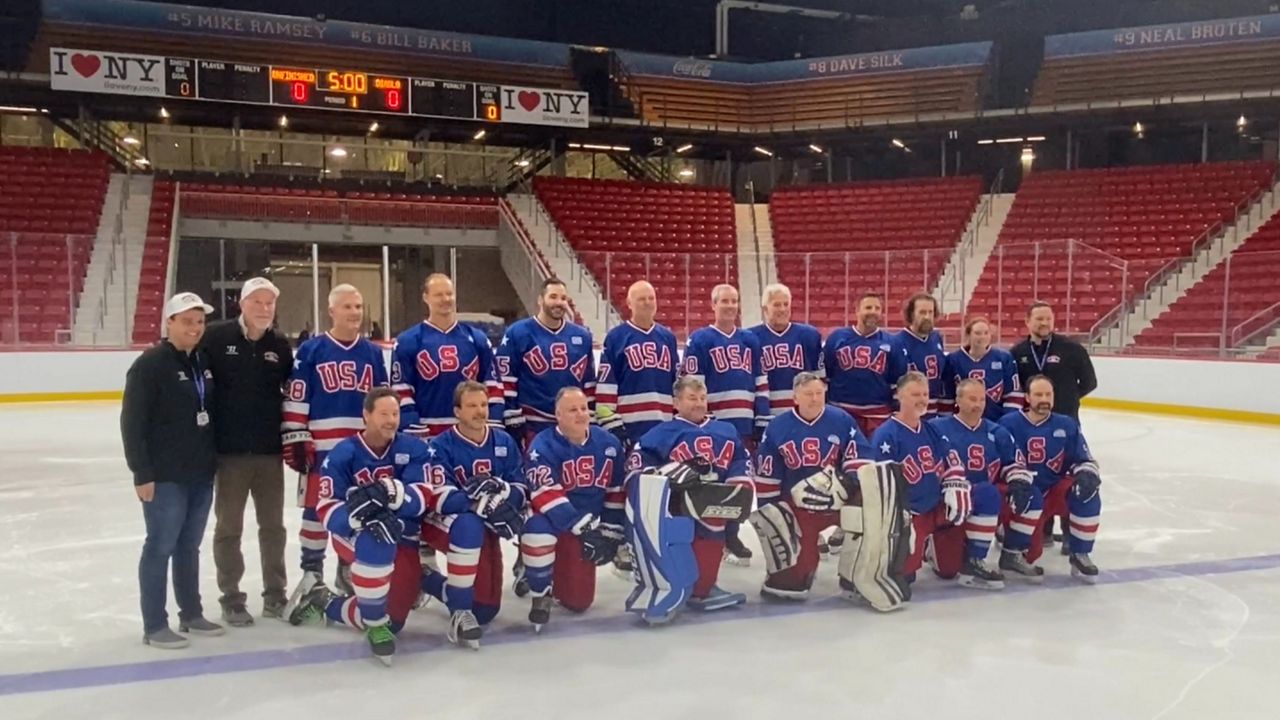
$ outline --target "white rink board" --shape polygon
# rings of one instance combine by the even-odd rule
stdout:
[[[582,617],[558,611],[542,636],[534,636],[525,622],[528,605],[511,594],[479,653],[444,647],[445,617],[435,604],[411,615],[394,668],[376,667],[359,636],[344,628],[291,628],[267,619],[221,638],[196,639],[187,651],[165,652],[143,647],[135,583],[143,524],[120,453],[116,404],[0,406],[0,447],[8,463],[0,484],[0,718],[245,720],[318,713],[339,717],[424,712],[434,717],[503,718],[514,714],[582,720],[835,717],[990,720],[1023,705],[1036,720],[1274,718],[1275,700],[1262,689],[1273,683],[1280,624],[1280,479],[1273,466],[1280,430],[1086,410],[1082,422],[1102,467],[1104,509],[1095,560],[1104,571],[1098,587],[1080,587],[1067,576],[1063,557],[1046,556],[1049,579],[1040,589],[1015,584],[1003,594],[968,591],[922,575],[913,606],[898,614],[879,616],[835,598],[834,563],[822,564],[814,598],[804,605],[764,605],[756,594],[762,569],[724,567],[721,584],[750,596],[747,607],[715,615],[682,617],[669,628],[641,629],[620,610],[628,585],[605,571],[599,575],[597,605]],[[256,534],[244,536],[250,608],[259,610]],[[216,611],[216,589],[207,536],[201,584],[207,613]],[[288,511],[290,580],[296,580],[296,511]]]
[[[1100,383],[1093,397],[1110,400],[1140,402],[1280,414],[1280,363],[1179,360],[1101,356],[1093,358]],[[139,351],[121,351],[0,352],[0,399],[10,394],[49,393],[122,392],[125,372]]]

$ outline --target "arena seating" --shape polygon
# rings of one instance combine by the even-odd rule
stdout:
[[[770,208],[779,280],[792,288],[794,315],[825,330],[847,324],[852,316],[852,305],[858,293],[869,290],[883,294],[888,305],[886,312],[896,316],[897,308],[912,293],[933,288],[975,209],[983,189],[980,177],[959,177],[823,186],[781,188],[771,196]]]
[[[629,285],[640,278],[653,282],[659,299],[659,319],[680,336],[711,322],[710,291],[718,283],[738,284],[733,202],[728,190],[675,185],[544,177],[535,178],[535,192],[583,263],[606,291],[612,304],[626,317],[626,293]]]
[[[1153,321],[1152,327],[1139,334],[1134,341],[1137,346],[1183,349],[1220,347],[1226,331],[1226,347],[1232,347],[1275,325],[1280,318],[1280,218],[1273,217],[1235,251]]]
[[[477,195],[439,195],[397,192],[345,191],[330,189],[270,186],[247,183],[181,183],[182,215],[194,218],[238,220],[262,220],[286,222],[333,223],[412,227],[463,228],[494,228],[497,224],[496,197]]]
[[[167,286],[168,266],[171,234],[174,212],[175,184],[171,181],[157,178],[153,190],[143,257],[138,285],[137,299],[133,324],[132,339],[135,344],[148,343],[159,336],[162,310]]]
[[[1034,86],[1031,105],[1049,105],[1073,103],[1096,103],[1100,101],[1243,92],[1251,90],[1273,90],[1276,84],[1274,69],[1280,61],[1280,42],[1270,41],[1157,49],[1141,51],[1045,59]]]
[[[842,122],[861,118],[906,115],[934,112],[960,112],[977,110],[986,73],[984,65],[969,67],[767,84],[756,86],[733,84],[694,79],[635,75],[624,78],[623,89],[645,122],[687,124],[694,127],[718,128],[783,129],[813,123]]]
[[[47,344],[59,341],[59,331],[70,330],[74,310],[83,287],[110,173],[105,154],[40,147],[0,146],[0,343],[28,343]]]
[[[1229,225],[1272,180],[1276,166],[1265,162],[1232,162],[1203,164],[1037,172],[1025,180],[967,309],[968,316],[988,315],[1006,340],[1023,334],[1026,307],[1036,299],[1056,306],[1059,329],[1072,334],[1088,333],[1102,317],[1140,296],[1153,274],[1192,254],[1193,244],[1220,223]]]

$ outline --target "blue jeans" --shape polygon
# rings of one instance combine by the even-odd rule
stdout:
[[[213,484],[212,480],[188,485],[169,482],[156,482],[153,501],[141,503],[147,532],[138,570],[144,633],[149,634],[168,627],[166,605],[169,564],[172,559],[174,593],[181,621],[202,617],[203,613],[199,590],[199,547],[204,535],[213,497]]]

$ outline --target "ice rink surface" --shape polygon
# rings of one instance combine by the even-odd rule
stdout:
[[[663,719],[849,717],[866,719],[1031,717],[1035,720],[1129,718],[1280,718],[1272,691],[1280,675],[1280,478],[1275,461],[1280,430],[1095,411],[1084,415],[1085,433],[1103,468],[1103,519],[1094,560],[1104,571],[1097,587],[1080,586],[1067,575],[1065,557],[1046,555],[1047,582],[1039,588],[1014,582],[1003,594],[968,590],[922,575],[911,608],[885,617],[837,598],[834,562],[823,563],[815,597],[803,605],[764,605],[756,595],[763,569],[725,567],[720,584],[749,594],[747,607],[708,615],[685,614],[669,627],[645,629],[621,610],[628,585],[602,569],[596,607],[581,617],[557,610],[541,637],[526,625],[527,603],[509,592],[478,653],[445,645],[445,612],[435,603],[411,616],[392,669],[370,660],[363,636],[345,628],[294,628],[270,619],[219,638],[195,638],[187,651],[161,651],[142,646],[136,577],[144,523],[121,455],[117,405],[105,404],[0,407],[0,454],[7,459],[0,486],[0,719],[21,719],[370,717]],[[201,576],[206,615],[217,618],[217,592],[207,538]],[[256,539],[251,530],[245,540],[251,610],[259,613]],[[296,513],[289,509],[291,583],[296,579]]]

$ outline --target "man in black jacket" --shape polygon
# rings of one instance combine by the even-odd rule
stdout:
[[[1054,403],[1053,412],[1068,415],[1079,424],[1080,399],[1097,388],[1096,375],[1088,352],[1080,343],[1054,332],[1054,314],[1048,303],[1037,301],[1030,306],[1026,321],[1029,337],[1013,347],[1011,351],[1016,361],[1022,388],[1027,388],[1031,377],[1043,374],[1051,380],[1054,391]],[[1053,545],[1053,517],[1048,517],[1044,524],[1045,543]],[[1066,527],[1067,520],[1063,516],[1062,527]]]
[[[1096,375],[1088,352],[1080,343],[1054,332],[1054,315],[1051,307],[1045,302],[1035,302],[1029,308],[1026,321],[1030,337],[1013,347],[1011,351],[1016,360],[1022,388],[1026,388],[1030,378],[1039,374],[1047,375],[1052,382],[1055,396],[1054,412],[1067,415],[1079,422],[1080,400],[1097,387]]]
[[[200,344],[209,358],[216,389],[212,396],[215,413],[218,466],[214,504],[215,524],[213,551],[223,617],[233,627],[251,626],[254,621],[246,606],[247,595],[239,590],[245,567],[241,544],[246,504],[252,495],[257,522],[260,558],[263,580],[263,616],[278,617],[287,601],[285,558],[286,531],[283,522],[284,482],[280,432],[283,396],[282,389],[294,361],[289,339],[272,328],[279,290],[269,279],[258,277],[245,281],[240,294],[240,317],[211,325]]]
[[[189,640],[169,629],[166,601],[169,566],[172,561],[174,595],[179,607],[179,631],[199,635],[222,635],[223,627],[204,619],[199,589],[199,546],[203,538],[213,494],[216,453],[211,398],[214,388],[213,376],[198,346],[205,329],[205,315],[213,309],[193,293],[178,293],[165,304],[167,338],[141,354],[127,372],[121,416],[121,431],[126,459],[144,515],[146,537],[138,569],[145,644],[164,649],[186,648]]]

